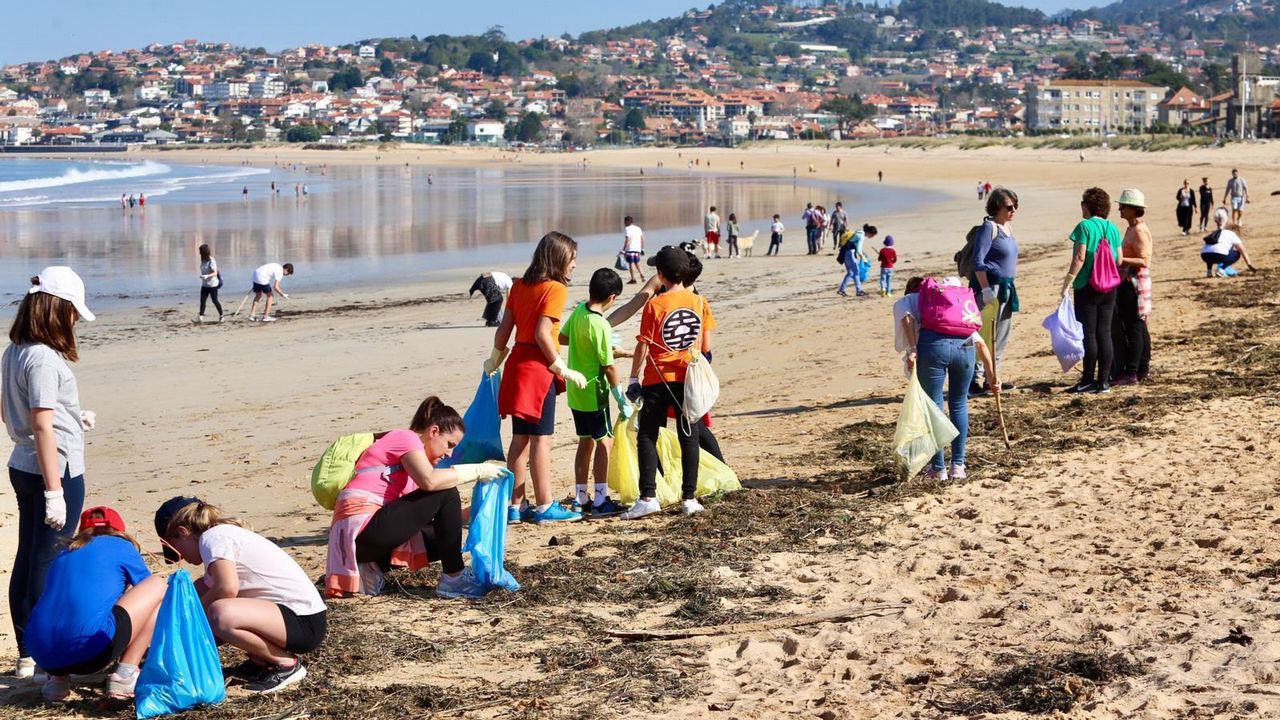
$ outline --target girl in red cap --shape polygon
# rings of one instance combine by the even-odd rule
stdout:
[[[163,579],[149,573],[136,542],[126,531],[125,523],[115,509],[95,506],[80,516],[79,532],[51,565],[43,593],[33,609],[24,635],[27,647],[34,659],[48,674],[41,694],[48,701],[63,701],[70,693],[70,675],[93,675],[117,662],[115,671],[107,678],[107,694],[117,698],[132,698],[140,664],[151,642],[156,616],[167,587]]]

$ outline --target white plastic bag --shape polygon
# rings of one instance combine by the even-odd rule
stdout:
[[[710,411],[720,394],[720,383],[710,364],[700,353],[695,351],[687,369],[684,384],[683,414],[691,425],[695,423]]]
[[[959,434],[947,416],[924,391],[917,377],[913,372],[906,391],[894,436],[893,442],[898,461],[908,478],[920,472],[933,457]]]
[[[1072,298],[1065,297],[1055,312],[1050,314],[1043,322],[1043,327],[1049,331],[1053,350],[1059,361],[1063,372],[1067,372],[1084,358],[1083,325],[1076,319]]]

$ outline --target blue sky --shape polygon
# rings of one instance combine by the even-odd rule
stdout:
[[[476,3],[431,0],[403,3],[364,3],[347,0],[215,0],[208,2],[106,2],[102,0],[60,0],[54,13],[43,1],[15,0],[4,9],[4,21],[0,25],[0,64],[52,59],[84,51],[141,47],[152,42],[176,42],[188,37],[277,50],[314,42],[334,44],[374,37],[478,33],[495,24],[502,25],[510,37],[519,38],[579,32],[669,16],[706,3],[687,0],[647,0],[643,2],[623,2],[616,0],[488,0]],[[1056,0],[1024,0],[1018,4],[1053,11],[1069,5],[1095,4]]]

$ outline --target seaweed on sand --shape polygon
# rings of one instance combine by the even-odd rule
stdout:
[[[1119,678],[1143,674],[1143,668],[1133,660],[1121,654],[1094,650],[1079,650],[1064,653],[1040,654],[1019,657],[1006,655],[997,658],[998,668],[986,674],[976,674],[963,679],[960,687],[946,692],[944,697],[931,699],[930,704],[946,711],[972,716],[1013,711],[1035,714],[1069,711],[1077,703],[1090,697],[1096,688]]]

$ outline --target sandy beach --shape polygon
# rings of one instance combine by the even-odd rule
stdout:
[[[404,577],[387,597],[331,601],[331,636],[301,688],[263,699],[233,691],[226,704],[190,714],[198,718],[623,717],[825,718],[1019,716],[1019,710],[1058,710],[1073,718],[1273,717],[1280,713],[1280,618],[1277,614],[1276,420],[1280,420],[1280,294],[1278,290],[1280,157],[1269,143],[1161,153],[1034,150],[793,145],[737,149],[645,149],[518,157],[521,165],[580,163],[637,170],[701,161],[693,171],[829,181],[883,182],[905,194],[928,190],[947,198],[929,207],[849,220],[874,224],[898,241],[897,287],[914,274],[942,273],[982,212],[972,187],[980,179],[1018,191],[1021,306],[1002,376],[1019,386],[1004,399],[1014,446],[1004,449],[991,399],[974,399],[968,482],[941,487],[892,480],[890,442],[905,382],[893,347],[889,300],[840,298],[834,253],[805,257],[799,206],[778,206],[789,228],[782,256],[745,258],[709,262],[700,284],[718,319],[715,362],[723,388],[714,431],[747,490],[719,500],[702,516],[512,528],[507,564],[525,588],[469,605],[431,597],[436,570]],[[86,479],[92,503],[114,505],[153,551],[152,512],[169,495],[198,494],[285,546],[314,577],[322,576],[328,516],[309,495],[310,465],[342,433],[403,427],[424,395],[437,394],[461,409],[470,401],[493,336],[465,291],[478,268],[466,267],[408,285],[295,293],[274,324],[192,325],[195,301],[107,313],[81,327],[80,400],[99,417],[88,438]],[[1077,378],[1060,372],[1040,323],[1056,306],[1081,190],[1142,188],[1154,241],[1153,383],[1077,400],[1058,392]],[[1260,273],[1230,280],[1204,279],[1200,236],[1180,237],[1174,218],[1174,190],[1207,174],[1219,195],[1233,166],[1251,183],[1245,240]],[[512,154],[444,148],[308,151],[280,148],[143,152],[175,161],[466,166],[512,164]],[[38,688],[5,678],[0,686],[7,717],[132,717],[128,708],[101,707],[94,689],[59,711],[40,705]],[[559,492],[571,490],[573,425],[561,402],[553,458]],[[607,630],[672,630],[722,626],[710,636],[630,643]],[[0,492],[0,559],[13,557],[16,515],[11,492]],[[585,299],[586,278],[612,258],[599,252],[580,257],[570,300]],[[0,669],[15,661],[6,605],[0,603]],[[828,610],[837,618],[778,628],[735,623],[794,623]]]

